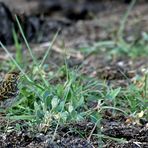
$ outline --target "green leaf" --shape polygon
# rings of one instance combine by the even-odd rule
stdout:
[[[65,121],[67,120],[68,116],[69,115],[67,111],[63,112],[60,113],[61,117],[62,120]]]
[[[121,87],[118,88],[113,90],[111,90],[107,96],[108,99],[114,100],[117,96],[119,93],[121,89]]]
[[[69,103],[68,110],[70,113],[74,110],[74,107],[70,104]]]
[[[56,108],[59,102],[59,99],[57,97],[53,97],[52,102],[51,100],[52,109]]]
[[[33,115],[21,115],[19,116],[13,116],[9,117],[9,119],[16,120],[34,120],[35,118],[35,116]]]

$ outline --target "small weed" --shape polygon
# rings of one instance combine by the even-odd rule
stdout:
[[[102,41],[97,42],[90,46],[82,47],[79,50],[86,54],[86,57],[91,55],[89,54],[92,54],[105,53],[106,56],[111,56],[112,58],[117,57],[125,56],[126,57],[132,58],[136,58],[140,56],[141,57],[146,57],[148,54],[148,34],[145,32],[144,31],[140,37],[136,39],[131,42],[126,41],[126,39],[124,36],[124,32],[127,20],[128,20],[128,17],[132,9],[136,2],[136,0],[133,0],[128,8],[128,9],[121,20],[121,22],[118,30],[116,35],[112,40],[108,40]]]

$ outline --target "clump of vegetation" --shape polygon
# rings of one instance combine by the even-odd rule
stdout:
[[[70,122],[74,122],[88,120],[94,123],[97,128],[101,138],[100,122],[102,119],[104,114],[103,113],[107,110],[111,111],[114,116],[119,112],[127,116],[133,116],[137,118],[138,113],[143,112],[143,116],[148,117],[147,108],[148,103],[147,98],[147,77],[146,75],[144,81],[139,81],[144,84],[139,89],[139,86],[135,84],[131,84],[128,88],[113,88],[109,86],[104,82],[91,78],[80,73],[79,69],[69,68],[65,58],[65,64],[61,67],[52,75],[46,70],[46,66],[45,60],[47,57],[58,34],[57,32],[41,61],[37,60],[32,51],[25,37],[22,28],[16,16],[16,18],[20,31],[28,48],[30,55],[32,59],[32,63],[27,63],[23,61],[23,53],[21,49],[21,46],[18,41],[15,31],[13,31],[16,48],[16,58],[12,57],[8,50],[4,46],[1,42],[1,45],[6,52],[10,58],[9,64],[6,65],[12,69],[16,68],[20,70],[22,75],[20,80],[19,87],[20,91],[16,101],[11,108],[8,108],[7,113],[7,117],[12,120],[23,120],[27,121],[33,125],[35,124],[39,126],[39,130],[46,132],[50,126],[54,126],[56,131],[59,125],[64,124]],[[89,47],[89,54],[95,51],[95,53],[98,46],[108,46],[114,51],[118,49],[126,49],[123,53],[129,53],[129,56],[138,55],[136,48],[138,49],[144,46],[148,36],[144,33],[144,40],[141,41],[133,46],[129,46],[122,40],[116,44],[114,41],[105,42],[97,44],[95,46],[91,51]],[[128,52],[128,48],[134,49],[133,52]],[[89,105],[93,103],[93,106]]]

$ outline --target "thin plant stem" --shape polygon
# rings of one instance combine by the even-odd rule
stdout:
[[[41,62],[39,67],[42,67],[49,53],[49,52],[51,49],[59,33],[60,29],[58,29],[51,42],[51,44],[49,44],[49,46],[44,56],[42,61]]]
[[[32,82],[32,81],[28,76],[23,70],[21,67],[16,61],[7,49],[2,43],[1,41],[0,44],[1,46],[11,59],[13,62],[21,72],[27,79],[28,81]]]
[[[136,0],[132,0],[131,4],[129,6],[127,11],[123,17],[122,22],[121,20],[120,27],[118,33],[118,37],[120,41],[124,42],[123,39],[123,33],[127,19],[132,9],[136,2]]]
[[[23,38],[28,49],[33,60],[33,62],[36,66],[37,64],[38,66],[37,61],[34,55],[33,54],[33,53],[31,49],[25,36],[22,28],[17,16],[15,15],[16,20],[20,31]]]

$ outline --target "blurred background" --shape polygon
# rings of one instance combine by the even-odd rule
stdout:
[[[68,45],[73,48],[81,46],[90,44],[97,41],[104,40],[112,39],[116,38],[116,34],[120,26],[120,22],[126,12],[131,0],[76,0],[12,0],[0,0],[0,20],[1,18],[0,27],[0,39],[4,45],[11,45],[15,42],[13,42],[12,28],[14,27],[17,33],[18,37],[20,36],[14,15],[18,16],[22,27],[25,33],[26,37],[29,42],[39,43],[48,41],[52,39],[56,31],[60,28],[61,30],[60,35],[62,39]],[[125,26],[125,35],[127,40],[133,40],[139,38],[142,32],[146,32],[148,29],[146,26],[148,25],[148,4],[146,0],[140,0],[136,2],[136,3],[131,13],[130,14],[130,18]]]

